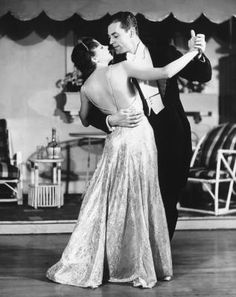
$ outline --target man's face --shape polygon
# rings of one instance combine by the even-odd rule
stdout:
[[[120,54],[128,52],[132,52],[133,48],[132,39],[132,33],[130,29],[127,31],[121,27],[121,23],[119,22],[114,22],[116,23],[111,23],[108,27],[108,35],[110,39],[110,44],[114,49],[116,53],[116,54]]]

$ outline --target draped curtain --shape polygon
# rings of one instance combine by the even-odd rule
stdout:
[[[148,42],[155,39],[159,43],[169,42],[170,39],[177,38],[179,33],[187,40],[189,36],[190,29],[206,34],[206,38],[215,37],[220,42],[231,46],[236,43],[236,0],[127,0],[24,0],[0,0],[0,36],[6,35],[15,40],[23,38],[33,31],[37,32],[42,38],[52,34],[58,40],[72,30],[77,36],[82,35],[91,35],[103,42],[107,42],[107,26],[110,16],[118,11],[132,11],[137,17],[140,30],[140,35],[144,41]]]
[[[30,20],[37,17],[43,12],[50,18],[56,21],[64,21],[76,14],[80,15],[84,20],[95,20],[101,18],[108,13],[113,14],[119,11],[131,11],[135,14],[139,13],[144,15],[148,19],[152,21],[162,21],[172,13],[177,20],[184,22],[192,22],[194,21],[203,14],[212,22],[216,23],[220,23],[227,20],[231,17],[236,15],[236,0],[144,0],[75,0],[0,0],[0,16],[7,14],[9,12],[18,19],[24,21]]]

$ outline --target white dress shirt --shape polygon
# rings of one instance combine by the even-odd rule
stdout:
[[[138,80],[139,85],[146,100],[149,108],[149,115],[152,109],[155,114],[158,114],[164,107],[158,87],[156,83],[156,81],[146,81]],[[126,54],[126,56],[127,60],[131,61],[140,62],[140,65],[145,65],[149,67],[153,67],[153,65],[151,57],[148,48],[140,41],[137,47],[135,54],[129,53]],[[108,128],[111,132],[116,128],[109,125],[109,117],[111,116],[107,116],[106,119],[106,124]]]
[[[149,107],[149,115],[151,110],[152,109],[155,114],[158,114],[164,107],[159,91],[156,81],[144,81],[138,80],[140,87]],[[131,61],[140,62],[140,65],[144,65],[149,67],[153,67],[153,65],[149,51],[147,47],[140,41],[137,47],[135,54],[128,53],[126,54],[127,60]]]

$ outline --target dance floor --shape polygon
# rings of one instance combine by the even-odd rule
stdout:
[[[129,284],[118,284],[108,283],[103,285],[97,289],[85,289],[73,286],[62,285],[51,282],[45,278],[45,273],[48,267],[55,263],[61,254],[69,238],[69,234],[25,235],[0,235],[0,297],[7,297],[108,297],[150,297],[191,297],[195,296],[202,297],[236,297],[236,255],[235,251],[236,243],[236,230],[216,230],[214,231],[176,231],[175,236],[172,242],[172,249],[174,272],[173,280],[169,282],[159,282],[157,286],[152,289],[144,289],[134,288]]]

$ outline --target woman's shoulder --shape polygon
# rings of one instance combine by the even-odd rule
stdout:
[[[121,71],[125,71],[124,70],[127,66],[128,65],[132,62],[126,60],[124,61],[119,62],[115,64],[113,64],[108,66],[108,72],[113,71],[117,72]]]
[[[84,89],[88,89],[86,88],[90,89],[88,88],[92,85],[91,84],[93,85],[95,78],[96,80],[99,75],[97,75],[98,70],[96,69],[95,69],[86,80],[83,85]]]
[[[104,77],[105,77],[107,72],[108,72],[110,66],[108,66],[106,67],[96,68],[93,72],[86,80],[83,85],[85,91],[86,91],[90,92],[88,91],[92,90],[97,87],[104,81]]]

